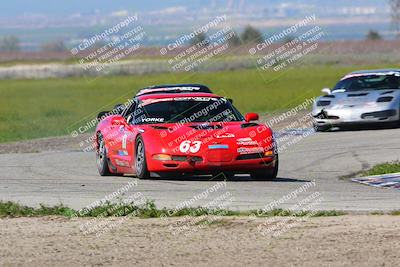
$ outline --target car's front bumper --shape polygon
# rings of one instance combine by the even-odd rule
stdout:
[[[323,109],[314,109],[312,114],[314,117],[316,126],[337,126],[355,124],[366,124],[377,123],[394,122],[399,120],[399,110],[389,107],[383,107],[379,109],[369,108],[362,107],[364,108],[351,108],[331,109],[327,108]]]
[[[255,170],[264,169],[270,169],[275,167],[277,155],[273,156],[252,158],[249,159],[240,157],[244,155],[233,155],[231,160],[217,161],[218,160],[209,161],[207,157],[203,157],[201,161],[194,161],[190,160],[180,161],[173,160],[169,161],[162,161],[152,160],[148,167],[149,171],[159,173],[167,172],[200,173],[208,174],[225,171],[229,171],[237,173],[247,173]]]

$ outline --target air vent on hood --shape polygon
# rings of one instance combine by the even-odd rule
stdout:
[[[203,124],[199,124],[201,125],[195,125],[189,126],[197,130],[215,130],[222,129],[222,126],[217,124],[218,125]]]
[[[348,97],[355,97],[366,96],[369,94],[367,93],[360,93],[358,94],[348,94]]]
[[[152,125],[154,126],[151,126],[155,129],[160,130],[167,130],[170,128],[163,126]]]
[[[331,103],[331,101],[323,100],[321,100],[317,102],[317,106],[319,107],[324,106],[329,106]]]
[[[395,91],[384,91],[386,92],[382,92],[381,95],[390,94],[391,94]]]
[[[251,122],[249,123],[245,123],[241,125],[241,128],[245,128],[249,127],[258,126],[259,124]]]

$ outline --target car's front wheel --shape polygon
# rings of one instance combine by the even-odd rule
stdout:
[[[314,128],[316,132],[325,132],[331,129],[333,127],[329,125],[314,125]]]
[[[107,151],[105,146],[105,142],[101,134],[99,134],[98,137],[98,144],[96,152],[96,160],[98,171],[101,176],[108,176],[112,174],[109,169],[108,163],[107,160]]]
[[[399,128],[400,126],[400,106],[398,112],[399,115],[399,119],[397,125]]]
[[[264,181],[272,181],[276,179],[277,177],[279,166],[279,159],[277,154],[274,167],[270,169],[266,169],[255,171],[251,173],[251,177],[253,180]]]
[[[136,143],[136,147],[135,164],[136,176],[140,179],[146,179],[150,178],[150,174],[147,167],[147,163],[145,153],[145,145],[143,139],[139,136],[137,139]]]

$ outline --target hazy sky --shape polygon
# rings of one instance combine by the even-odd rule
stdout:
[[[298,4],[308,4],[327,7],[331,6],[364,6],[368,5],[377,6],[387,5],[387,0],[299,0],[143,0],[54,0],[11,0],[9,1],[3,0],[1,4],[0,16],[13,16],[27,14],[47,14],[62,15],[78,13],[92,13],[96,10],[103,13],[108,13],[119,10],[124,9],[137,12],[143,11],[165,9],[163,8],[178,6],[187,6],[194,9],[204,6],[211,7],[211,2],[221,6],[227,6],[230,1],[234,5],[240,5],[240,1],[245,5],[254,5],[266,7],[283,3]]]
[[[80,12],[81,13],[90,13],[96,10],[103,12],[108,12],[123,9],[138,10],[140,11],[161,9],[170,6],[184,5],[188,1],[176,0],[146,0],[144,1],[138,0],[73,0],[13,0],[9,1],[2,1],[1,5],[0,14],[2,16],[11,16],[20,15],[26,13],[53,14],[71,14]],[[201,3],[201,0],[189,0],[193,3]]]

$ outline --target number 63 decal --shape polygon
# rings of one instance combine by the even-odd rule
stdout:
[[[191,153],[195,153],[199,151],[202,143],[201,141],[192,141],[194,142],[188,141],[184,141],[180,144],[179,148],[182,153],[186,153],[190,152]]]

